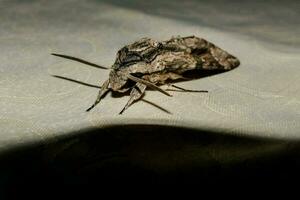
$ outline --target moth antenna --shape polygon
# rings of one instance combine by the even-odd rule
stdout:
[[[77,83],[83,85],[96,88],[101,88],[101,86],[91,84],[80,81],[73,79],[62,76],[56,75],[50,75],[53,77],[69,81]]]
[[[109,68],[102,66],[98,65],[94,63],[89,62],[82,59],[71,56],[61,54],[51,53],[51,55],[52,55],[68,59],[72,60],[88,65],[98,68],[103,69],[109,69]]]
[[[131,80],[135,82],[144,84],[151,88],[156,90],[168,96],[173,96],[164,90],[160,88],[154,84],[143,79],[141,79],[131,75],[130,73],[127,77]]]

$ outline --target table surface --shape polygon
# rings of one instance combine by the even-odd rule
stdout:
[[[93,128],[102,128],[129,124],[162,125],[191,128],[199,130],[207,130],[224,134],[291,140],[299,139],[300,120],[300,50],[299,1],[241,1],[235,0],[228,3],[221,0],[210,1],[206,0],[202,1],[191,0],[187,1],[128,1],[109,0],[71,1],[0,1],[0,44],[1,48],[0,61],[0,151],[28,143],[41,143],[50,139],[72,134],[77,131]],[[57,75],[94,85],[100,85],[107,79],[109,71],[98,69],[72,61],[52,56],[51,53],[61,53],[78,57],[105,66],[112,66],[118,49],[143,37],[149,37],[159,40],[165,40],[178,35],[184,36],[193,35],[207,39],[241,59],[241,65],[232,71],[191,81],[180,82],[178,85],[189,89],[208,90],[208,93],[190,93],[172,92],[173,97],[168,97],[155,91],[147,91],[143,101],[136,102],[122,115],[117,115],[128,99],[128,95],[121,97],[109,94],[92,112],[84,112],[94,102],[99,89],[50,76]],[[165,113],[163,109],[168,110],[171,114]]]

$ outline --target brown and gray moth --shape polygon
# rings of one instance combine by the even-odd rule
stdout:
[[[158,41],[148,38],[143,38],[135,42],[120,49],[117,53],[116,59],[111,68],[103,67],[78,58],[60,54],[51,54],[53,55],[78,61],[85,64],[99,67],[103,69],[110,69],[109,77],[102,85],[98,95],[93,105],[85,111],[89,111],[97,105],[108,91],[123,93],[130,91],[130,97],[127,103],[119,114],[121,114],[132,104],[142,98],[147,88],[156,90],[166,95],[171,96],[167,91],[158,86],[167,84],[178,89],[186,91],[192,91],[177,86],[171,83],[176,80],[185,79],[184,72],[202,73],[205,71],[218,70],[227,71],[236,68],[240,63],[238,59],[220,48],[204,39],[192,36],[186,37],[173,37],[169,40],[165,41]],[[197,92],[207,92],[204,89]]]

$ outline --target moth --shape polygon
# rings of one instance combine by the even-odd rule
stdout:
[[[95,101],[86,111],[93,109],[104,97],[107,92],[111,91],[120,93],[124,93],[130,91],[130,96],[128,101],[119,114],[121,114],[132,104],[142,98],[147,88],[156,90],[168,96],[172,96],[166,91],[158,86],[166,84],[181,90],[192,91],[177,86],[171,83],[176,80],[185,79],[184,73],[188,71],[194,73],[203,73],[203,71],[221,70],[226,71],[231,70],[239,66],[240,62],[237,58],[207,40],[193,36],[183,37],[177,36],[165,41],[159,41],[149,38],[143,38],[131,44],[125,46],[117,52],[116,59],[111,68],[104,67],[81,59],[66,55],[53,53],[52,55],[74,60],[90,65],[99,67],[103,69],[110,69],[109,77],[102,85],[98,95]],[[205,90],[199,90],[199,92],[208,92]]]

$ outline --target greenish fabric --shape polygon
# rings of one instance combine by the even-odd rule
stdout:
[[[77,131],[93,128],[101,129],[118,125],[142,124],[192,128],[196,130],[204,130],[231,135],[289,139],[299,139],[300,99],[299,43],[299,12],[297,12],[297,1],[280,2],[274,1],[232,1],[228,4],[224,1],[162,1],[95,1],[21,1],[13,0],[0,2],[0,44],[1,48],[0,61],[0,151],[25,144],[38,143],[46,143],[48,140],[70,135]],[[238,57],[241,62],[241,66],[232,71],[191,81],[182,82],[177,85],[191,89],[209,90],[209,93],[173,93],[173,97],[167,97],[155,91],[146,91],[145,100],[134,104],[122,115],[117,115],[127,101],[129,96],[120,97],[109,94],[95,109],[88,113],[84,111],[94,102],[99,89],[56,78],[50,75],[58,75],[95,85],[101,85],[107,78],[110,72],[49,55],[53,53],[61,53],[78,57],[106,66],[111,66],[114,61],[117,49],[142,37],[150,37],[160,40],[168,39],[174,35],[194,35],[205,38]],[[146,102],[154,103],[173,114],[169,114]]]

